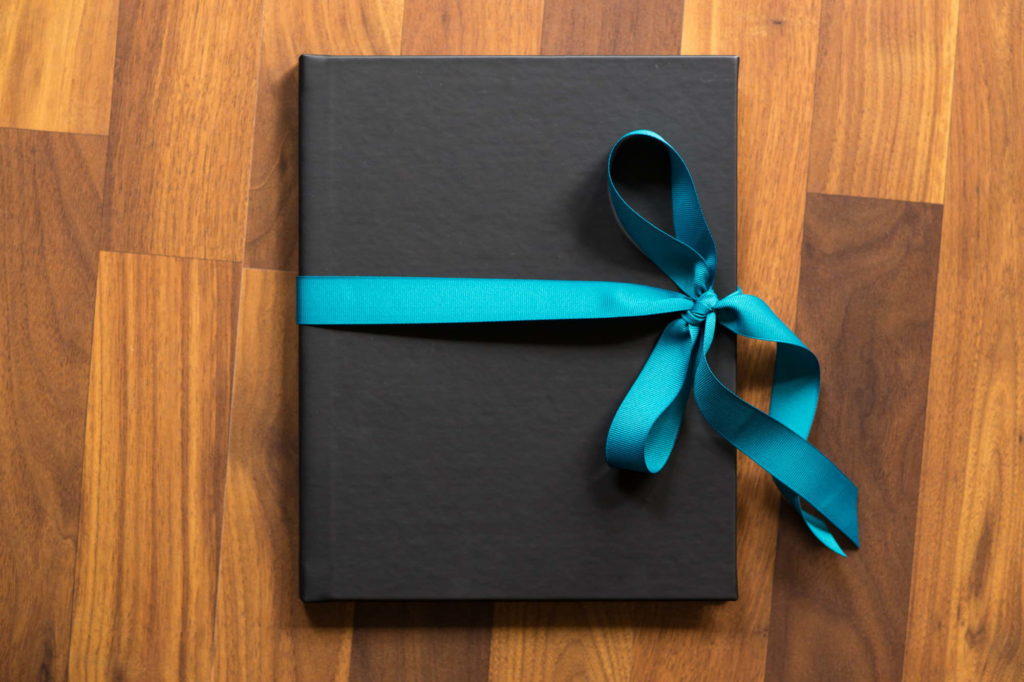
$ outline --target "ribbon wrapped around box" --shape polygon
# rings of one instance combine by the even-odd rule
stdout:
[[[604,452],[609,466],[654,474],[666,464],[679,433],[690,393],[706,421],[723,437],[767,471],[815,537],[834,552],[845,555],[832,530],[836,529],[855,546],[859,544],[856,487],[830,460],[807,440],[817,407],[820,373],[816,357],[761,299],[738,290],[721,297],[715,292],[716,248],[705,219],[691,174],[679,153],[655,131],[636,130],[617,140],[608,157],[608,189],[614,214],[630,240],[674,282],[678,291],[622,282],[426,277],[306,276],[297,277],[297,322],[304,325],[367,325],[440,324],[614,318],[677,314],[667,325],[611,422]],[[717,378],[706,358],[719,325],[739,335],[778,344],[770,408],[767,414],[743,400]],[[636,141],[661,144],[668,155],[674,233],[663,230],[640,215],[622,197],[613,178],[613,162],[621,148]]]

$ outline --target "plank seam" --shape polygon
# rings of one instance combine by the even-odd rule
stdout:
[[[874,202],[880,202],[897,203],[905,205],[931,207],[936,207],[941,210],[944,209],[944,204],[929,202],[867,196],[851,194],[841,194],[821,192],[806,191],[807,196],[815,196],[856,199],[857,200],[866,200]]]
[[[244,268],[239,268],[233,286],[232,297],[233,301],[232,310],[233,319],[231,324],[234,336],[229,363],[230,376],[226,426],[227,436],[225,440],[224,463],[221,474],[220,497],[220,513],[215,543],[216,559],[216,571],[213,590],[212,627],[209,679],[216,679],[218,657],[219,620],[218,615],[220,608],[220,586],[223,532],[226,513],[228,475],[230,471],[233,434],[234,406],[237,379],[236,372],[236,363],[241,335],[240,324],[242,320],[242,299],[245,289]]]
[[[34,133],[53,135],[82,136],[91,137],[105,138],[109,137],[109,133],[97,133],[57,130],[45,128],[34,128],[10,126],[0,126],[0,131],[8,131]]]
[[[86,470],[85,463],[88,435],[89,412],[88,408],[95,372],[92,359],[96,342],[97,326],[96,321],[98,310],[97,300],[99,287],[101,251],[97,250],[95,258],[95,276],[93,282],[93,312],[90,331],[89,356],[89,376],[87,381],[85,394],[86,408],[83,412],[81,430],[82,435],[81,442],[82,458],[78,483],[79,499],[78,520],[75,538],[74,572],[70,597],[69,621],[67,631],[67,656],[64,679],[71,679],[71,668],[73,637],[76,619],[76,600],[79,584],[78,560],[81,549],[81,542],[85,501],[84,493]]]
[[[113,249],[100,249],[99,254],[112,254],[171,259],[189,262],[194,261],[237,266],[242,267],[241,261],[210,258],[195,256],[185,256],[174,254],[152,253],[137,251],[125,251]]]

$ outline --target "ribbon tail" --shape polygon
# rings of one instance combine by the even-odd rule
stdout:
[[[773,479],[775,484],[779,489],[783,497],[800,515],[805,524],[810,531],[821,543],[834,552],[842,556],[847,556],[828,527],[821,519],[807,511],[803,506],[801,498],[783,483],[777,479]]]
[[[807,502],[855,545],[859,545],[856,487],[827,457],[807,441],[817,403],[818,389],[818,364],[813,355],[759,298],[737,293],[721,300],[717,310],[723,325],[741,335],[780,343],[776,361],[776,381],[773,387],[772,406],[768,415],[741,399],[715,376],[706,358],[710,342],[706,340],[697,356],[694,390],[695,400],[707,420],[719,433],[773,476],[784,497],[798,512],[810,531],[829,549],[845,555],[828,526],[804,507],[803,502]],[[716,324],[710,314],[706,324]]]
[[[662,468],[670,456],[682,424],[691,380],[691,358],[696,345],[696,331],[678,318],[669,323],[663,331],[649,357],[614,416],[606,441],[606,461],[613,467],[647,473],[656,473]],[[680,357],[685,359],[680,367]]]

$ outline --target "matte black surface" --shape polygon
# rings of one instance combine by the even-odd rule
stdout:
[[[691,401],[683,437],[665,471],[653,476],[620,472],[605,465],[602,448],[610,420],[667,321],[665,317],[629,320],[362,328],[301,327],[301,550],[302,599],[735,599],[735,455],[707,425]],[[720,252],[717,290],[723,295],[735,289],[735,120],[737,60],[729,57],[377,58],[303,56],[301,63],[301,273],[311,275],[397,275],[619,280],[672,288],[671,282],[628,242],[613,220],[603,170],[609,147],[624,133],[641,127],[658,131],[681,151],[693,173]],[[734,381],[734,341],[720,331],[712,361],[723,381]],[[629,195],[666,221],[668,196]]]

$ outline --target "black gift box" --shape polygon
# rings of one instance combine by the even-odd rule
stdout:
[[[673,457],[661,474],[647,475],[609,469],[603,458],[604,441],[611,418],[668,320],[658,317],[615,320],[378,327],[301,327],[301,590],[303,599],[735,599],[735,454],[691,405]],[[302,56],[301,61],[301,274],[485,277],[627,281],[671,289],[672,284],[619,230],[609,206],[604,168],[610,147],[622,134],[641,127],[657,131],[685,155],[719,249],[718,291],[735,289],[735,128],[737,59],[729,57],[438,57],[382,58]],[[667,188],[653,186],[659,160],[645,158],[637,156],[629,201],[665,226],[670,224]],[[711,360],[723,381],[735,381],[735,341],[721,330]]]

